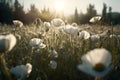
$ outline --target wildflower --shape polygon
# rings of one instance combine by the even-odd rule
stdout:
[[[23,65],[17,66],[15,67],[10,69],[10,72],[18,78],[18,80],[25,80],[25,78],[27,78],[31,72],[32,70],[32,65],[29,63],[25,64],[27,65]]]
[[[78,35],[80,39],[85,39],[85,40],[90,38],[90,33],[84,30],[79,32],[78,31]]]
[[[52,59],[48,65],[53,69],[56,69],[57,67],[57,62],[53,60]]]
[[[14,35],[12,34],[6,34],[4,35],[0,35],[0,52],[8,52],[12,50],[12,49],[15,45],[17,40],[16,39]]]
[[[22,22],[19,20],[13,20],[13,24],[17,27],[22,27],[23,26],[23,22]]]
[[[32,46],[34,48],[45,48],[47,46],[42,42],[44,41],[38,38],[34,38],[32,39],[31,39],[29,43],[31,47]]]
[[[96,17],[92,17],[89,21],[89,22],[94,23],[99,22],[100,21],[102,17],[100,16],[94,16]]]
[[[91,35],[90,38],[92,42],[97,42],[100,38],[101,37],[97,34],[93,35]]]
[[[75,27],[71,25],[67,25],[63,27],[64,32],[68,34],[75,35],[77,35],[78,31],[79,33],[79,28],[77,27]]]
[[[59,18],[55,18],[51,20],[51,25],[55,27],[59,27],[66,24],[64,22],[62,19]]]
[[[103,48],[98,48],[90,51],[86,54],[81,57],[81,59],[83,63],[77,66],[79,70],[80,70],[95,77],[103,77],[111,70],[112,66],[110,65],[111,63],[112,57],[110,53],[110,52]]]

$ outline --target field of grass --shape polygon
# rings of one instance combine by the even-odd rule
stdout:
[[[89,40],[82,40],[77,36],[70,35],[52,31],[52,30],[48,32],[44,32],[42,26],[38,27],[37,27],[33,25],[28,25],[24,26],[21,28],[16,28],[13,26],[5,25],[1,25],[0,28],[0,33],[6,32],[10,32],[15,35],[17,36],[17,42],[16,46],[13,49],[13,50],[6,55],[5,56],[6,62],[9,69],[18,65],[29,63],[31,63],[33,67],[32,70],[31,74],[29,76],[26,80],[91,80],[95,79],[93,77],[82,72],[77,69],[77,65],[80,64],[81,64],[81,56],[91,50],[97,48],[105,48],[111,52],[112,54],[112,65],[114,66],[113,68],[108,75],[103,78],[105,80],[120,80],[120,39],[111,38],[105,39],[101,39],[96,43],[92,42]],[[103,32],[108,29],[111,29],[111,33],[109,34],[120,34],[120,26],[110,26],[92,25],[79,25],[80,29],[85,30],[92,33],[96,34],[102,32]],[[33,38],[39,38],[43,40],[46,45],[46,47],[42,49],[39,50],[39,52],[33,49],[32,48],[29,44],[30,39],[32,39]],[[53,59],[49,56],[51,47],[53,47],[58,53],[58,57],[57,59]],[[48,65],[50,61],[51,60],[55,60],[57,63],[57,68],[55,69],[51,69]],[[2,80],[3,77],[0,73],[0,80]],[[18,36],[19,34],[21,37]]]

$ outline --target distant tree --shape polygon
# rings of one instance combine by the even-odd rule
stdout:
[[[21,5],[18,1],[19,0],[15,0],[14,5],[14,19],[17,19],[22,21],[23,23],[25,21],[25,17],[24,6]]]
[[[9,4],[11,2],[7,3],[9,2],[6,2],[6,0],[0,0],[0,23],[4,23],[11,24],[12,22],[13,17],[12,8]]]
[[[103,4],[103,8],[102,13],[102,21],[105,22],[107,21],[107,6],[104,2]]]
[[[94,6],[95,5],[89,4],[88,8],[87,9],[87,13],[85,14],[80,15],[80,19],[81,17],[80,22],[81,23],[89,23],[89,20],[93,17],[97,15],[97,12]]]
[[[40,18],[40,12],[39,11],[34,4],[31,4],[30,9],[27,13],[26,16],[27,16],[26,23],[29,24],[33,22],[38,18]]]
[[[87,18],[86,14],[83,14],[82,11],[79,15],[79,18],[80,24],[84,24],[88,23],[88,16]]]
[[[120,24],[120,13],[118,12],[112,12],[111,15],[112,16],[111,21],[112,25],[115,25]]]
[[[74,17],[74,22],[79,23],[79,16],[77,8],[75,8]]]
[[[89,3],[89,7],[87,9],[87,15],[91,17],[96,16],[97,12],[95,9],[94,5],[90,4]]]
[[[44,7],[41,11],[40,16],[43,21],[51,21],[54,17],[55,19],[55,12],[53,10],[53,12],[49,10],[51,9]]]
[[[111,24],[112,16],[112,7],[109,7],[109,10],[107,18],[109,24]]]

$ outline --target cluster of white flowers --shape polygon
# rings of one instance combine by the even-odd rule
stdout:
[[[45,48],[47,46],[42,42],[44,41],[38,38],[34,38],[30,40],[29,45],[34,48],[38,48],[36,49],[41,48]]]
[[[59,31],[64,33],[73,35],[77,35],[79,31],[79,28],[78,27],[74,27],[74,26],[68,24],[68,25],[63,26],[59,27]]]

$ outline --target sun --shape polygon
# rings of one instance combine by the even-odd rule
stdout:
[[[64,2],[60,1],[55,1],[55,3],[54,3],[56,11],[62,11],[64,8]]]

